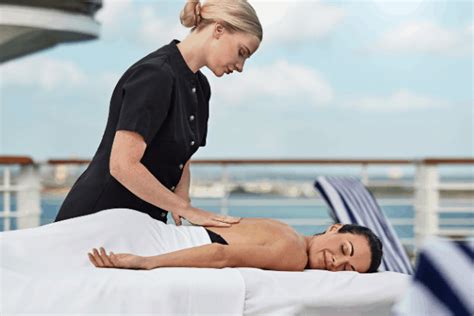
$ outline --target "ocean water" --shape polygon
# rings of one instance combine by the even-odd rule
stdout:
[[[286,219],[318,219],[331,221],[328,207],[323,204],[319,203],[314,199],[306,198],[287,198],[279,196],[246,194],[231,194],[228,200],[228,215],[244,217],[259,217],[285,220]],[[53,222],[65,196],[57,195],[43,195],[41,201],[41,206],[42,210],[41,219],[41,226]],[[414,210],[413,206],[409,204],[403,205],[383,205],[382,198],[379,202],[384,212],[389,219],[414,219]],[[441,223],[444,218],[450,219],[459,218],[465,219],[465,225],[439,225],[443,228],[453,228],[474,229],[474,214],[456,213],[440,215]],[[192,198],[192,205],[206,210],[218,213],[220,212],[221,203],[221,199],[199,198]],[[326,230],[326,225],[293,225],[292,227],[301,234],[310,235]],[[411,225],[398,225],[394,226],[396,231],[400,238],[413,238],[414,234],[414,227]],[[16,220],[12,218],[11,225],[11,229],[17,229]],[[16,210],[15,198],[12,198],[12,211]],[[168,224],[174,224],[172,217],[168,213]],[[0,231],[3,231],[4,222],[0,220]],[[0,209],[3,209],[3,200],[0,200]]]

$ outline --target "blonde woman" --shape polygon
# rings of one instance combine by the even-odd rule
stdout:
[[[257,50],[262,39],[262,28],[255,11],[246,0],[208,0],[202,4],[198,1],[186,1],[180,16],[182,25],[192,28],[190,34],[182,41],[174,40],[136,62],[122,75],[112,94],[107,125],[101,142],[89,166],[75,183],[62,204],[55,221],[91,214],[105,209],[118,208],[128,208],[137,210],[165,223],[169,211],[177,225],[181,225],[181,218],[185,218],[194,225],[228,227],[239,222],[240,218],[219,215],[192,206],[189,197],[190,174],[189,161],[198,148],[206,144],[209,103],[211,91],[207,78],[199,70],[206,65],[217,77],[237,71],[242,72],[246,60]]]

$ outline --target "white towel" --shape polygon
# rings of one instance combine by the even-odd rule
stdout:
[[[307,270],[303,272],[269,271],[252,268],[238,268],[244,279],[246,287],[245,315],[313,315],[344,316],[389,315],[393,304],[405,293],[410,281],[410,276],[401,273],[391,272],[367,273],[360,273],[349,271],[334,272],[321,270]]]
[[[182,314],[200,314],[211,313],[242,314],[244,301],[244,284],[240,273],[234,269],[169,268],[161,268],[148,271],[139,271],[119,269],[98,269],[90,263],[87,254],[92,248],[103,247],[116,253],[131,253],[144,256],[149,256],[212,243],[204,227],[167,225],[143,213],[128,209],[109,209],[90,215],[71,219],[34,228],[0,233],[0,283],[0,312],[7,313],[43,312],[78,313],[92,312]]]

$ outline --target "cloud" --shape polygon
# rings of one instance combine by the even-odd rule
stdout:
[[[324,4],[317,1],[298,1],[253,1],[252,5],[255,9],[262,25],[264,34],[264,39],[261,45],[271,45],[277,43],[281,45],[294,44],[301,44],[308,41],[320,39],[327,36],[336,29],[336,27],[342,23],[347,15],[346,11],[342,8],[332,5]]]
[[[399,91],[387,96],[366,96],[349,100],[345,100],[341,102],[342,106],[359,108],[368,110],[383,111],[406,111],[415,110],[448,106],[449,104],[447,101],[429,96],[414,93],[407,90],[401,90]]]
[[[473,34],[473,23],[469,24],[462,28],[454,29],[445,28],[430,21],[409,21],[387,32],[375,43],[371,49],[378,52],[397,53],[422,53],[442,55],[454,57],[467,55],[472,53]]]
[[[82,85],[86,82],[87,75],[75,63],[65,60],[60,60],[42,56],[35,55],[13,62],[7,63],[1,66],[0,69],[2,80],[2,86],[23,86],[36,87],[50,91],[57,88],[76,87]]]
[[[144,5],[140,11],[140,19],[141,23],[138,28],[138,35],[137,37],[141,44],[152,49],[170,42],[172,38],[182,39],[189,33],[189,29],[186,29],[179,21],[178,16],[166,16],[168,17],[159,16],[156,12],[157,6]]]
[[[285,104],[292,107],[301,102],[316,106],[326,105],[332,101],[333,97],[333,90],[331,86],[323,77],[319,72],[304,65],[290,64],[284,60],[279,60],[269,65],[253,65],[240,74],[236,73],[226,77],[218,78],[211,74],[208,78],[211,84],[213,98],[212,102],[216,102],[231,106],[236,106],[258,102],[270,102],[274,104]]]
[[[101,72],[84,71],[79,65],[72,61],[64,59],[53,58],[42,55],[31,55],[14,62],[7,63],[0,66],[1,84],[1,88],[5,91],[15,91],[15,87],[29,91],[29,95],[34,95],[45,100],[58,101],[69,97],[72,103],[81,100],[88,103],[96,104],[107,104],[111,93],[120,76],[119,73],[107,71]]]
[[[101,39],[111,39],[119,37],[124,36],[124,32],[129,33],[129,27],[124,27],[124,24],[128,26],[132,24],[131,21],[133,17],[134,11],[132,8],[132,0],[104,0],[102,8],[98,11],[96,16],[97,20],[101,23]]]

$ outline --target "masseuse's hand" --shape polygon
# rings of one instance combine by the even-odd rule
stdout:
[[[179,215],[175,213],[172,213],[172,217],[174,221],[176,226],[178,226],[182,225],[182,217]]]
[[[240,222],[241,218],[240,217],[236,217],[221,215],[210,212],[197,208],[191,206],[181,215],[192,224],[202,226],[224,227],[228,227],[233,226],[230,224],[235,224]]]
[[[95,247],[88,255],[91,262],[95,266],[99,268],[111,268],[134,269],[147,269],[145,262],[145,257],[135,255],[126,253],[120,254],[115,254],[112,252],[108,255],[103,247],[101,247],[99,252]]]

